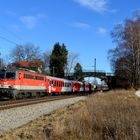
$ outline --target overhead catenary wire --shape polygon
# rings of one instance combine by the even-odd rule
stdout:
[[[23,41],[24,42],[23,38],[20,36],[16,34],[12,31],[9,30],[2,25],[0,25],[0,29],[7,32],[8,33],[9,33],[13,36],[19,40]]]
[[[7,39],[7,38],[0,35],[0,38],[10,43],[17,45],[19,45],[19,44],[9,39]]]

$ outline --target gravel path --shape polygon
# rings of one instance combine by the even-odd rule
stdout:
[[[56,101],[46,102],[48,103],[43,103],[32,105],[21,107],[16,108],[12,108],[7,110],[0,111],[0,133],[7,132],[11,130],[12,129],[16,128],[25,124],[43,115],[48,114],[53,111],[57,109],[61,108],[67,105],[73,104],[81,100],[83,100],[87,97],[78,97],[74,98],[66,99]]]

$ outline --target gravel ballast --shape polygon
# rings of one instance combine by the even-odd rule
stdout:
[[[36,104],[34,105],[22,106],[24,107],[13,108],[5,110],[0,111],[0,132],[1,134],[5,132],[9,132],[11,130],[15,128],[17,128],[43,115],[46,115],[57,109],[61,108],[65,106],[73,104],[77,102],[85,99],[87,97],[74,97],[76,98],[72,98],[60,100],[54,101],[43,103]]]

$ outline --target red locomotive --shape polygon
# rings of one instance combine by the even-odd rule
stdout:
[[[22,69],[16,69],[12,70],[0,70],[0,97],[15,98],[21,98],[35,96],[40,96],[56,94],[64,93],[71,93],[86,92],[90,92],[92,89],[90,85],[90,84],[85,83],[83,84],[82,82],[69,80],[55,77],[50,76],[46,76],[42,74],[39,74],[33,71]]]

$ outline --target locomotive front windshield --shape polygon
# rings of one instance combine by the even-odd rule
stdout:
[[[0,74],[0,79],[15,79],[15,72],[10,72],[2,71],[1,69]]]

